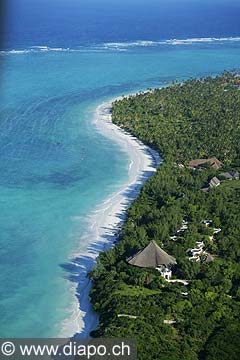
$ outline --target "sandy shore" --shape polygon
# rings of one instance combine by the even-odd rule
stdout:
[[[120,187],[118,191],[114,193],[100,205],[98,209],[89,217],[89,228],[86,237],[96,240],[89,245],[86,253],[75,258],[72,265],[78,270],[78,274],[76,278],[78,284],[77,289],[77,295],[79,302],[80,309],[75,306],[75,310],[71,317],[72,319],[71,328],[65,328],[64,335],[71,333],[78,333],[80,337],[87,337],[90,331],[96,328],[98,323],[98,316],[92,309],[89,299],[89,292],[91,288],[91,282],[86,277],[88,271],[95,265],[99,252],[114,245],[116,241],[118,231],[123,225],[125,218],[126,210],[136,197],[143,183],[156,172],[157,166],[161,163],[161,159],[157,152],[144,145],[136,138],[127,133],[112,123],[111,114],[110,109],[113,101],[107,101],[97,107],[95,116],[93,122],[99,132],[103,135],[118,143],[124,151],[126,151],[130,159],[128,173],[128,181]]]

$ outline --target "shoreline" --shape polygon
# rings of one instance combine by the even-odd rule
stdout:
[[[87,247],[87,251],[77,256],[72,262],[73,266],[78,270],[78,274],[76,278],[77,287],[75,295],[77,298],[78,309],[73,310],[71,318],[71,323],[67,320],[62,335],[67,336],[71,333],[80,338],[88,337],[91,330],[95,329],[98,324],[98,314],[93,311],[91,303],[89,299],[89,292],[91,288],[91,281],[87,278],[87,274],[93,267],[96,263],[99,253],[114,246],[118,237],[118,233],[125,221],[126,215],[126,211],[136,198],[142,186],[149,178],[155,174],[157,167],[161,164],[162,160],[157,152],[142,143],[135,137],[125,131],[116,125],[112,123],[111,108],[113,102],[120,98],[118,97],[111,100],[102,102],[96,109],[92,123],[100,134],[111,139],[120,145],[122,150],[126,152],[129,156],[128,179],[116,192],[112,194],[89,216],[88,221],[89,224],[87,234],[83,237],[94,239]]]

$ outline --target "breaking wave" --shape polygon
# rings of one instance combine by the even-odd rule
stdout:
[[[58,47],[60,48],[53,48],[46,46],[32,46],[32,47],[25,49],[20,49],[4,50],[0,51],[0,54],[6,55],[15,54],[21,54],[36,53],[47,52],[51,51],[56,52],[60,52],[75,51],[74,49],[66,48]]]
[[[73,48],[53,47],[45,46],[33,46],[26,49],[20,49],[4,50],[0,51],[0,55],[21,54],[35,53],[56,52],[86,52],[93,51],[91,52],[112,51],[126,51],[132,48],[141,47],[143,48],[148,47],[159,47],[164,45],[173,46],[187,45],[206,44],[218,44],[235,43],[240,42],[240,36],[238,37],[215,37],[199,38],[177,39],[172,39],[155,41],[141,40],[126,42],[110,42],[95,44],[88,46],[80,46]]]
[[[240,42],[240,37],[225,37],[217,38],[213,37],[209,37],[207,38],[198,38],[178,39],[174,39],[155,41],[146,41],[142,40],[130,42],[117,42],[103,43],[104,47],[113,48],[117,48],[138,47],[151,47],[163,45],[189,45],[201,43],[217,43],[236,42]]]

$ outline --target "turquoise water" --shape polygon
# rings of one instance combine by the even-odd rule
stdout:
[[[1,170],[0,187],[1,214],[0,219],[0,312],[1,316],[0,337],[53,337],[59,334],[62,324],[70,315],[69,311],[73,302],[73,295],[69,290],[71,284],[62,264],[67,263],[77,252],[86,251],[88,244],[95,239],[81,237],[86,231],[88,216],[104,199],[118,188],[128,177],[128,155],[121,150],[117,144],[98,133],[92,123],[96,106],[105,100],[129,92],[156,86],[161,86],[163,81],[215,74],[226,69],[239,68],[240,42],[232,42],[203,44],[143,46],[127,44],[107,45],[104,49],[96,47],[84,47],[77,51],[41,50],[2,54],[0,59],[2,68],[1,83],[1,101],[0,166]]]

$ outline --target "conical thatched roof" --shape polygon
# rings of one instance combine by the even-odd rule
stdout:
[[[173,257],[169,255],[157,245],[155,241],[151,241],[145,248],[132,257],[128,259],[127,260],[128,263],[139,267],[148,268],[155,268],[161,265],[171,265],[176,264],[176,259]]]

